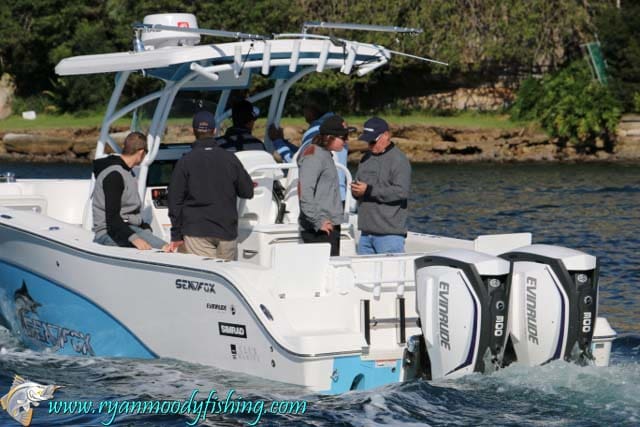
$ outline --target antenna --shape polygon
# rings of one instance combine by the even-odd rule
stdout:
[[[340,29],[347,30],[368,31],[387,32],[406,33],[414,35],[423,33],[423,29],[415,28],[389,26],[372,25],[345,23],[336,23],[317,21],[308,21],[303,24],[302,32],[306,34],[308,29],[315,28]]]
[[[133,25],[134,30],[151,31],[164,30],[190,33],[220,37],[251,40],[266,40],[270,38],[262,35],[237,32],[194,28],[171,26],[159,24],[151,24],[137,23]]]

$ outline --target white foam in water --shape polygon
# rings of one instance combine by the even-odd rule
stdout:
[[[562,361],[555,361],[546,365],[538,367],[526,367],[516,363],[507,368],[488,375],[471,375],[447,384],[456,388],[465,389],[489,388],[494,390],[506,407],[521,400],[530,400],[546,406],[551,401],[559,407],[577,408],[597,415],[594,419],[617,419],[624,422],[636,422],[640,417],[640,365],[636,362],[625,363],[603,368],[592,366],[581,367],[575,364]],[[572,420],[572,414],[567,414],[566,422]]]
[[[385,404],[385,398],[380,394],[374,394],[370,396],[370,403],[366,404],[364,407],[365,414],[367,419],[372,420],[380,413],[388,413],[389,411]]]

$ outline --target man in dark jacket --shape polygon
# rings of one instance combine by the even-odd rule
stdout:
[[[133,132],[126,137],[123,151],[121,155],[111,155],[94,161],[94,174],[96,178],[92,196],[93,228],[95,235],[94,241],[104,245],[130,247],[135,247],[141,250],[147,250],[153,248],[162,248],[166,243],[151,233],[149,225],[142,221],[141,212],[142,203],[139,196],[137,182],[132,169],[141,164],[147,152],[146,137],[138,132]]]
[[[169,215],[172,224],[171,233],[171,243],[167,250],[173,251],[183,244],[186,252],[198,255],[232,260],[236,258],[238,223],[237,197],[248,199],[253,198],[253,182],[237,157],[232,153],[221,148],[215,138],[215,120],[213,115],[205,110],[194,115],[193,127],[196,140],[191,151],[178,161],[173,171],[169,188]]]
[[[227,151],[236,152],[248,150],[266,150],[262,141],[252,135],[252,131],[258,116],[258,110],[247,100],[241,100],[232,105],[232,118],[233,126],[227,130],[224,136],[217,139],[220,146]]]
[[[364,155],[359,164],[355,179],[351,186],[352,195],[358,200],[358,228],[362,231],[358,245],[357,254],[404,253],[404,244],[407,232],[408,202],[411,180],[411,165],[404,153],[392,142],[388,124],[382,118],[374,117],[365,122],[363,134],[358,138],[369,143],[369,152]]]

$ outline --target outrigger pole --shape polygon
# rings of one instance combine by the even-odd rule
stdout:
[[[319,21],[306,21],[302,27],[302,32],[306,33],[308,29],[313,28],[341,29],[346,30],[369,31],[386,32],[407,33],[415,35],[423,33],[423,30],[419,28],[414,28],[391,26],[370,25],[364,24],[340,23],[335,23]]]
[[[314,28],[337,29],[347,30],[366,31],[389,32],[402,33],[414,35],[423,33],[422,29],[418,28],[372,25],[345,23],[336,23],[317,21],[308,21],[303,24],[302,33],[306,35],[308,29]],[[449,64],[444,62],[425,57],[422,57],[401,52],[387,49],[389,52],[397,55],[432,63],[448,66]]]
[[[248,40],[266,40],[272,38],[267,36],[255,34],[217,30],[194,28],[171,26],[160,24],[153,24],[136,23],[132,26],[136,30],[148,31],[161,30],[174,31],[221,37]]]

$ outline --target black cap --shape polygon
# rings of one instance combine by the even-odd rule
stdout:
[[[370,143],[375,141],[381,134],[389,130],[389,127],[386,121],[378,117],[374,117],[367,120],[364,124],[363,129],[363,133],[359,137],[359,139]]]
[[[243,99],[233,104],[232,109],[232,120],[235,126],[241,126],[246,124],[254,120],[258,117],[259,113],[258,108],[253,106],[251,102],[245,99]]]
[[[345,120],[341,116],[337,115],[332,115],[324,120],[320,126],[319,130],[319,134],[324,135],[331,135],[340,137],[344,138],[348,136],[349,132],[355,131],[356,129],[352,127],[347,127]]]
[[[207,132],[215,130],[215,118],[213,114],[205,110],[197,112],[194,116],[192,124],[193,129],[200,132]]]

